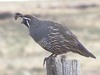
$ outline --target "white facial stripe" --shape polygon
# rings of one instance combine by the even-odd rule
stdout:
[[[28,20],[26,20],[28,27],[30,27]]]
[[[23,16],[24,19],[31,20],[30,18],[24,17]]]

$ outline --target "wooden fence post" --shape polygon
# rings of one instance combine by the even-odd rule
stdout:
[[[80,75],[80,66],[77,60],[67,60],[63,58],[64,59],[52,57],[50,57],[46,59],[46,63],[47,75]]]

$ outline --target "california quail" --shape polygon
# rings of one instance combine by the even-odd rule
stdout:
[[[21,17],[23,19],[22,23],[26,25],[29,29],[29,33],[32,38],[41,46],[46,50],[52,53],[51,56],[56,56],[60,54],[66,53],[71,51],[72,52],[77,53],[83,56],[88,57],[96,58],[93,54],[88,51],[78,40],[74,34],[67,28],[63,26],[60,24],[50,21],[45,21],[37,19],[37,18],[30,15],[23,15],[19,13],[16,13],[15,15],[15,19],[18,19],[16,18]]]

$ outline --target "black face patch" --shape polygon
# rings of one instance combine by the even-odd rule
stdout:
[[[26,25],[28,27],[29,27],[29,23],[27,19],[23,19],[22,23]]]

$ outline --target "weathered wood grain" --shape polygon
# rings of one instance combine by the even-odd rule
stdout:
[[[67,60],[63,58],[64,59],[52,57],[50,57],[46,59],[46,63],[47,75],[80,75],[80,68],[79,64],[77,60]]]

